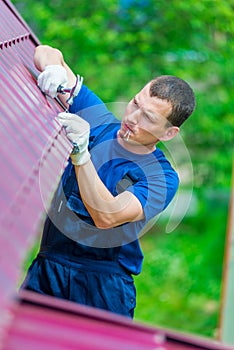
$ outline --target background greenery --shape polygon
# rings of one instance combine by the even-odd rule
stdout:
[[[188,81],[195,90],[197,101],[197,109],[189,121],[185,123],[181,131],[184,142],[189,151],[193,168],[193,176],[182,183],[183,189],[193,188],[193,196],[197,204],[190,214],[186,215],[173,233],[165,234],[166,219],[161,219],[141,241],[145,256],[145,261],[142,274],[136,280],[138,294],[137,319],[159,325],[215,337],[217,332],[219,314],[223,256],[231,178],[231,167],[233,151],[234,113],[234,67],[233,63],[234,51],[234,0],[173,0],[167,1],[143,0],[100,0],[86,1],[56,0],[36,2],[32,0],[13,0],[14,4],[41,42],[61,49],[68,64],[76,71],[85,77],[85,83],[106,102],[127,101],[152,77],[163,74],[176,75]]]

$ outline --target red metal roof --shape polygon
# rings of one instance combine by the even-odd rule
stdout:
[[[6,333],[3,350],[17,350],[24,347],[28,350],[39,350],[43,349],[56,350],[66,350],[70,349],[85,350],[176,350],[191,350],[195,349],[212,350],[233,350],[233,348],[222,345],[217,342],[180,333],[148,326],[132,321],[125,317],[116,315],[112,313],[77,304],[63,300],[40,295],[24,291],[19,301],[12,305],[10,312],[14,320]]]
[[[4,314],[5,307],[15,292],[22,260],[32,242],[38,233],[38,229],[41,217],[44,212],[44,206],[48,203],[65,163],[65,159],[68,154],[70,145],[61,133],[60,128],[54,121],[54,117],[61,108],[52,99],[46,99],[37,86],[35,80],[30,72],[36,75],[38,74],[33,64],[34,49],[38,42],[35,36],[24,23],[20,16],[9,1],[0,1],[0,89],[1,93],[0,114],[0,148],[1,156],[0,165],[1,169],[0,176],[0,223],[1,227],[0,242],[0,271],[1,291],[0,296],[1,322],[5,323]]]
[[[140,324],[129,319],[106,312],[45,296],[37,295],[25,291],[17,298],[16,289],[21,263],[30,245],[38,234],[40,222],[65,165],[71,146],[63,134],[54,117],[61,108],[54,100],[45,97],[38,88],[34,77],[39,73],[33,65],[33,55],[35,46],[39,44],[38,40],[11,3],[7,0],[0,0],[0,89],[1,93],[0,114],[0,150],[1,154],[0,165],[0,222],[1,226],[0,241],[0,348],[4,350],[14,350],[24,348],[28,350],[47,349],[54,350],[80,349],[102,349],[146,350],[195,349],[226,350],[231,348],[218,343]]]

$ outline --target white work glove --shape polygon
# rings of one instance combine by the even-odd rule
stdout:
[[[57,97],[57,90],[60,84],[61,85],[66,88],[68,81],[68,79],[66,70],[63,66],[59,65],[47,65],[44,70],[38,77],[37,81],[38,85],[43,92],[53,98]]]
[[[73,150],[70,156],[73,164],[76,165],[80,165],[84,164],[88,162],[90,158],[90,154],[88,151],[89,137],[90,131],[90,127],[89,123],[77,115],[71,113],[63,112],[58,114],[58,118],[57,118],[65,130],[67,138],[71,141],[74,146]]]

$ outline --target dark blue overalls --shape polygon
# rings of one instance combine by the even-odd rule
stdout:
[[[88,247],[73,241],[59,232],[48,217],[45,226],[43,238],[39,254],[30,267],[27,277],[24,284],[24,288],[35,291],[39,293],[54,296],[87,305],[111,311],[120,314],[133,317],[136,300],[136,293],[133,278],[118,262],[119,247],[109,248],[100,248]]]
[[[50,295],[106,310],[131,317],[133,317],[134,311],[136,304],[136,292],[133,279],[131,273],[119,263],[119,253],[122,248],[120,244],[113,241],[113,237],[118,238],[118,232],[112,228],[110,231],[97,229],[94,225],[92,220],[81,200],[74,169],[71,162],[66,169],[62,179],[53,199],[52,204],[45,223],[43,233],[39,254],[33,262],[22,287],[40,293]],[[110,247],[105,247],[108,240],[108,234],[112,234],[112,242]],[[140,251],[140,259],[142,259],[142,255]],[[137,256],[137,248],[135,252]]]

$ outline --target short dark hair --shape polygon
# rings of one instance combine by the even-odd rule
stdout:
[[[192,89],[188,83],[181,79],[177,77],[168,75],[164,75],[157,77],[150,82],[150,96],[155,96],[163,100],[166,100],[171,103],[172,107],[172,112],[167,118],[169,123],[175,126],[181,126],[186,119],[191,115],[195,108],[196,102],[194,93]]]

